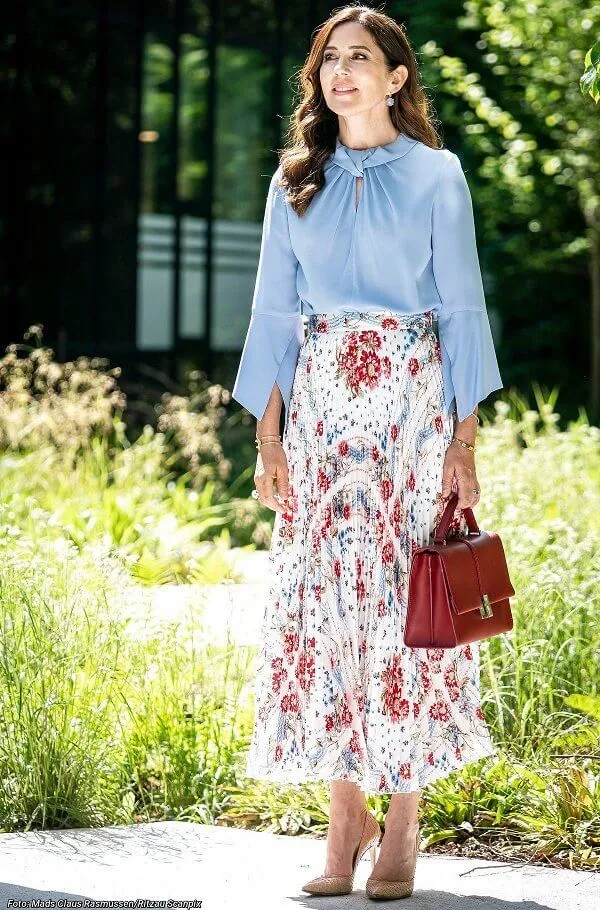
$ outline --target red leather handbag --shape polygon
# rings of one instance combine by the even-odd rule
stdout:
[[[458,500],[458,494],[454,492],[450,497],[434,534],[433,543],[415,549],[410,566],[407,616],[403,642],[410,647],[425,648],[452,648],[477,640],[488,638],[514,628],[509,599],[515,592],[510,580],[503,545],[497,533],[480,530],[470,507],[463,510],[469,533],[446,537]]]

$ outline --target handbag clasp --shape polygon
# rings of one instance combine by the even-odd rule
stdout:
[[[488,594],[482,594],[482,603],[479,608],[481,616],[484,618],[489,618],[493,616],[493,613]]]

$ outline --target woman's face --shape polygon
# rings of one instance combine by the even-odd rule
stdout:
[[[330,109],[341,116],[365,112],[379,105],[385,105],[387,92],[393,92],[400,88],[409,73],[405,66],[401,66],[389,74],[383,53],[366,28],[354,21],[336,26],[331,33],[327,45],[324,49],[320,72],[320,81],[325,100]],[[343,88],[352,90],[343,93]]]

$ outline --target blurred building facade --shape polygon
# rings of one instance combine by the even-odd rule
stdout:
[[[259,250],[265,195],[283,138],[295,88],[293,77],[305,58],[312,30],[332,9],[324,3],[285,4],[282,0],[237,3],[190,0],[41,0],[10,5],[4,9],[0,78],[8,110],[0,125],[10,167],[0,207],[4,242],[0,256],[0,276],[4,315],[0,323],[0,343],[18,342],[29,325],[41,322],[45,340],[62,360],[85,354],[104,356],[123,367],[141,360],[175,376],[192,365],[211,372],[229,356],[229,375],[241,349],[247,325]]]

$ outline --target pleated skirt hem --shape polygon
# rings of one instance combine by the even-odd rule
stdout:
[[[273,764],[265,766],[248,761],[246,765],[245,777],[253,779],[296,786],[303,784],[320,782],[329,783],[335,780],[346,780],[354,783],[368,795],[392,795],[398,793],[408,793],[423,789],[433,782],[447,777],[456,771],[484,758],[498,756],[498,750],[490,740],[486,741],[482,740],[467,751],[463,750],[463,754],[460,760],[455,759],[438,762],[433,766],[426,763],[418,769],[416,775],[407,780],[402,780],[395,786],[391,786],[388,782],[384,782],[381,788],[381,774],[366,774],[354,771],[329,775],[321,769],[309,769],[304,767],[290,768],[278,768]]]

